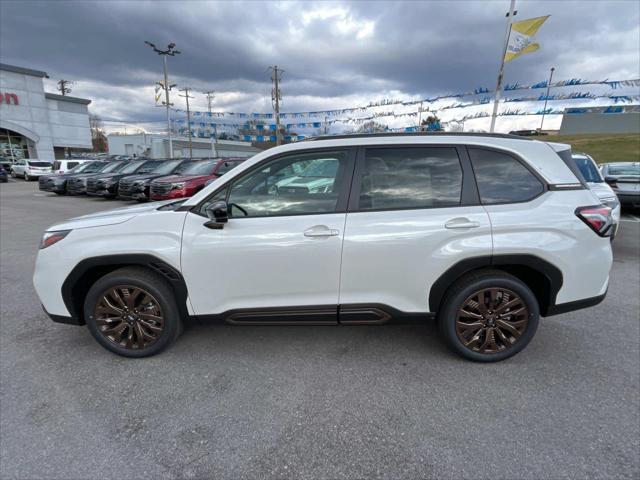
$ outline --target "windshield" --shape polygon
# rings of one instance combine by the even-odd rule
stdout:
[[[640,176],[640,163],[630,163],[627,165],[609,165],[607,174],[611,175],[629,175]]]
[[[185,160],[171,173],[176,174],[184,174],[186,170],[193,166],[194,162],[189,160]]]
[[[201,161],[191,162],[193,163],[181,173],[185,175],[209,175],[218,161],[213,161]]]
[[[77,165],[70,169],[67,173],[79,173],[83,172],[88,173],[88,172],[97,171],[97,169],[101,166],[99,162],[86,162]],[[94,170],[91,170],[90,167],[93,167]],[[98,163],[98,165],[95,164]]]
[[[29,166],[38,167],[52,167],[52,163],[48,162],[40,161],[29,161],[27,162]]]
[[[109,173],[118,171],[126,165],[126,162],[107,162],[104,167],[99,170],[102,173]]]
[[[145,174],[155,172],[155,171],[158,167],[162,165],[163,161],[145,161],[143,165],[138,169],[136,171],[137,174]]]
[[[170,161],[162,161],[159,166],[156,167],[153,171],[154,174],[169,174],[173,172],[176,168],[182,161],[180,160],[172,160]]]
[[[136,172],[136,170],[142,166],[145,162],[141,161],[134,161],[136,162],[131,162],[126,165],[125,167],[120,170],[119,169],[119,173],[127,174]]]
[[[216,171],[216,174],[221,175],[231,170],[237,166],[242,162],[236,161],[226,161],[220,165]]]
[[[586,182],[595,183],[601,183],[604,181],[601,176],[600,173],[594,163],[591,159],[587,157],[574,155],[572,159],[577,168],[579,169],[583,176]]]
[[[300,177],[308,177],[331,178],[335,177],[337,170],[338,164],[337,160],[333,159],[327,159],[323,160],[317,160],[312,162],[300,175]]]

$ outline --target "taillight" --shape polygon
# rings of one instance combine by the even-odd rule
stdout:
[[[576,215],[595,232],[599,235],[603,237],[611,236],[613,232],[613,225],[612,208],[602,205],[596,206],[580,207],[575,210]]]

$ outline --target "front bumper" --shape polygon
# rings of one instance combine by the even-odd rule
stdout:
[[[50,183],[41,184],[39,187],[40,190],[43,191],[55,193],[63,193],[66,191],[65,182],[57,184],[56,183],[48,182]]]
[[[146,192],[144,187],[134,187],[129,189],[123,190],[121,187],[118,192],[118,198],[126,200],[148,200],[149,198]]]
[[[72,187],[68,187],[66,193],[69,195],[81,195],[86,194],[86,187],[84,186],[70,186]]]

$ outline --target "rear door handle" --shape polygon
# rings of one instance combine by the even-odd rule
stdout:
[[[467,218],[463,217],[458,217],[460,218],[455,218],[450,220],[445,223],[445,228],[450,229],[461,229],[478,228],[480,225],[480,223],[476,221],[472,221]]]
[[[316,225],[304,231],[304,236],[309,237],[326,237],[335,236],[339,235],[339,231],[336,229],[330,229],[324,225]]]

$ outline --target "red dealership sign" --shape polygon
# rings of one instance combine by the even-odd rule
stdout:
[[[1,93],[0,91],[0,104],[4,103],[9,104],[13,103],[15,105],[19,105],[19,100],[17,94],[13,93]]]

